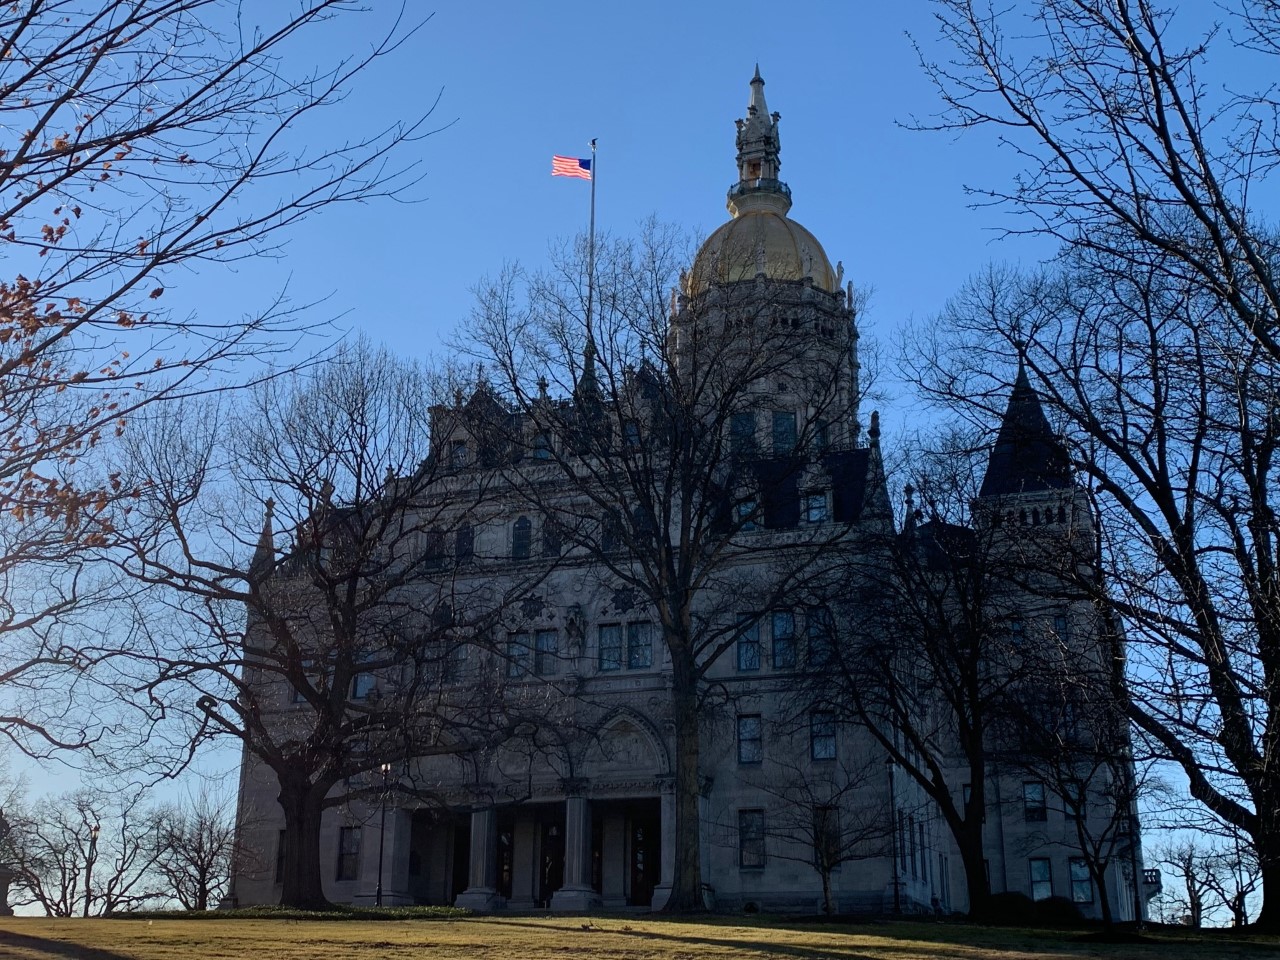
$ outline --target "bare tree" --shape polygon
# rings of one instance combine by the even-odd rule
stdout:
[[[846,558],[844,602],[834,608],[843,638],[827,661],[813,664],[809,695],[865,726],[901,770],[934,802],[957,843],[965,873],[971,916],[985,916],[989,895],[982,834],[992,796],[989,768],[1001,756],[1003,721],[1031,674],[1022,639],[1028,596],[1022,564],[1027,560],[1011,544],[998,509],[975,512],[984,463],[971,453],[982,446],[970,438],[944,437],[934,452],[921,449],[915,458],[916,484],[908,488],[908,521],[902,533],[890,531],[872,541],[868,549]],[[924,506],[916,508],[917,485]]]
[[[1038,665],[1030,671],[1038,679],[1035,690],[1024,690],[1019,700],[1009,702],[1002,718],[1005,763],[1044,783],[1070,828],[1067,841],[1074,855],[1084,862],[1099,905],[1102,923],[1110,925],[1114,919],[1108,881],[1109,867],[1120,864],[1122,873],[1132,877],[1133,917],[1143,917],[1142,862],[1137,812],[1144,781],[1135,764],[1122,677],[1112,675],[1122,668],[1122,660],[1110,658],[1099,661],[1080,648],[1068,628],[1059,632],[1046,629],[1036,645]],[[1118,638],[1107,638],[1104,628],[1105,650],[1118,643]],[[1040,843],[1052,842],[1047,834],[1035,838]]]
[[[1064,242],[1066,276],[1011,290],[988,279],[967,291],[950,318],[973,336],[965,375],[934,379],[941,393],[980,402],[989,394],[977,364],[993,370],[991,345],[1025,341],[1036,384],[1075,435],[1077,461],[1097,491],[1107,542],[1108,575],[1125,593],[1122,613],[1142,660],[1132,666],[1131,720],[1187,775],[1194,798],[1247,834],[1258,852],[1265,893],[1280,889],[1280,771],[1272,745],[1280,734],[1280,627],[1274,463],[1280,290],[1274,217],[1266,208],[1280,147],[1269,66],[1280,51],[1280,7],[1270,0],[1245,0],[1187,43],[1184,24],[1148,0],[1043,0],[1027,9],[1002,10],[976,0],[938,0],[939,23],[955,54],[945,62],[925,64],[949,108],[939,125],[950,129],[992,126],[1017,153],[1024,169],[1012,188],[983,185],[981,195],[1025,215],[1024,226]],[[1252,58],[1261,68],[1261,90],[1221,87],[1206,80],[1216,52],[1237,65]],[[1280,898],[1266,896],[1257,924],[1280,929]]]
[[[1218,302],[1155,267],[1141,274],[1130,265],[1071,258],[1054,274],[1023,277],[995,270],[974,281],[944,312],[941,334],[923,341],[918,372],[927,389],[957,410],[983,411],[1000,347],[1023,350],[1025,368],[1049,410],[1066,425],[1073,463],[1090,482],[1093,512],[1098,516],[1098,575],[1064,565],[1073,588],[1111,616],[1124,630],[1127,710],[1153,757],[1175,762],[1188,778],[1191,793],[1219,819],[1243,829],[1259,847],[1265,886],[1280,788],[1280,772],[1267,745],[1277,717],[1276,657],[1270,637],[1280,624],[1272,526],[1255,518],[1269,517],[1274,493],[1276,364],[1223,313]]]
[[[1197,929],[1202,926],[1206,912],[1206,899],[1211,889],[1209,881],[1210,867],[1209,859],[1210,855],[1192,840],[1169,844],[1156,853],[1159,861],[1170,867],[1182,885],[1182,895],[1170,894],[1175,909],[1180,909],[1187,925]]]
[[[565,253],[547,273],[531,276],[510,269],[483,288],[465,347],[489,366],[499,396],[517,425],[509,441],[524,457],[504,473],[507,484],[540,518],[548,551],[591,569],[600,580],[652,609],[671,662],[676,791],[674,883],[667,910],[703,909],[699,857],[700,713],[715,692],[705,678],[757,615],[806,595],[829,565],[827,549],[843,542],[853,521],[889,513],[878,478],[878,448],[858,447],[854,312],[845,292],[821,291],[804,281],[747,280],[723,284],[701,274],[719,265],[703,263],[684,273],[688,249],[672,231],[651,224],[636,241],[606,240]],[[802,515],[802,496],[810,482],[822,495],[811,494],[810,514]],[[771,437],[762,419],[771,410],[783,411]],[[855,493],[865,477],[866,504]]]
[[[1238,830],[1228,829],[1225,837],[1217,841],[1208,857],[1211,867],[1204,875],[1205,882],[1223,907],[1230,914],[1233,927],[1243,927],[1249,924],[1250,899],[1258,891],[1261,881],[1258,859],[1247,838],[1241,835]]]
[[[542,686],[522,685],[508,698],[507,681],[521,678],[481,656],[497,649],[488,637],[513,597],[525,595],[537,577],[512,577],[501,587],[444,552],[476,518],[488,495],[483,476],[464,472],[448,455],[448,434],[432,435],[436,379],[420,367],[358,341],[309,371],[266,381],[232,411],[206,405],[166,419],[132,438],[133,453],[155,478],[132,513],[124,572],[149,588],[149,606],[138,611],[152,644],[148,664],[159,669],[145,689],[186,725],[172,735],[177,754],[156,759],[171,762],[209,737],[233,737],[242,743],[247,763],[268,769],[278,785],[285,826],[282,903],[307,907],[326,904],[321,884],[319,834],[322,811],[371,794],[370,776],[384,764],[395,765],[398,792],[415,789],[407,764],[423,757],[481,752],[550,716]],[[259,533],[251,511],[258,504],[266,514]]]
[[[117,474],[91,456],[151,403],[208,387],[233,366],[295,343],[306,323],[280,302],[236,318],[174,314],[164,307],[166,288],[178,281],[178,269],[274,254],[285,230],[329,205],[401,193],[416,180],[414,159],[394,160],[395,150],[427,134],[423,115],[380,130],[355,132],[327,145],[308,127],[313,117],[344,98],[363,69],[392,52],[416,29],[399,23],[366,50],[322,69],[295,70],[297,43],[353,20],[359,8],[345,0],[315,0],[272,11],[219,0],[112,0],[88,5],[65,0],[7,5],[0,15],[0,115],[0,230],[5,242],[6,275],[0,279],[0,580],[0,733],[29,750],[85,746],[103,733],[94,709],[68,710],[63,690],[82,683],[88,667],[113,659],[116,649],[68,619],[82,603],[115,595],[82,564],[82,550],[112,543],[117,508],[129,502],[146,479]]]
[[[764,766],[761,777],[751,779],[751,785],[770,797],[765,813],[765,837],[771,841],[771,856],[810,864],[822,880],[822,911],[831,916],[839,911],[832,887],[833,873],[846,863],[891,856],[894,817],[882,785],[883,761],[864,757],[813,764],[804,764],[772,759]]]
[[[142,806],[143,795],[134,788],[112,791],[87,789],[18,806],[6,814],[12,828],[10,839],[10,865],[15,873],[14,885],[20,892],[16,902],[39,905],[49,917],[107,915],[158,901],[152,869],[156,856],[154,824]]]
[[[207,911],[229,893],[237,838],[234,812],[208,792],[203,792],[180,805],[172,805],[152,812],[156,849],[155,870],[165,882],[165,891],[188,911]]]

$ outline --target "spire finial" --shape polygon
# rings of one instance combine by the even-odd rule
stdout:
[[[275,562],[274,545],[273,519],[275,504],[274,499],[268,497],[264,504],[264,518],[258,542],[253,556],[250,563],[250,573],[255,576],[262,577],[270,574]]]
[[[777,129],[780,113],[770,113],[765,99],[764,82],[757,62],[750,84],[750,93],[746,117],[737,121],[737,135],[736,139],[739,180],[729,192],[728,205],[731,213],[736,217],[743,209],[765,207],[785,215],[791,204],[789,190],[779,179],[780,161],[780,143]]]

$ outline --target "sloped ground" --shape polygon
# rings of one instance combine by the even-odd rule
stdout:
[[[353,921],[346,922],[274,920],[55,920],[31,918],[0,918],[0,959],[11,960],[170,960],[194,958],[241,960],[530,960],[574,960],[579,957],[612,960],[766,960],[770,958],[833,960],[1047,960],[1051,958],[1151,958],[1155,960],[1225,960],[1280,957],[1280,937],[1215,935],[1193,936],[1151,933],[1140,943],[1105,943],[1087,934],[920,923],[838,925],[729,920],[674,921],[648,918],[511,916],[457,920]]]

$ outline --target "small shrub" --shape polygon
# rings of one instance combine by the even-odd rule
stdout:
[[[1054,928],[1078,928],[1084,926],[1086,922],[1078,906],[1066,897],[1060,896],[1052,896],[1034,903],[1034,919],[1038,925]]]
[[[989,916],[984,919],[993,924],[1005,926],[1027,925],[1033,922],[1035,904],[1028,895],[1018,892],[1004,892],[991,895]]]

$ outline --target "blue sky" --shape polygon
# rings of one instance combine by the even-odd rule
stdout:
[[[909,318],[928,316],[986,260],[1035,257],[1036,250],[995,240],[998,213],[968,209],[963,185],[1013,171],[985,138],[911,132],[899,124],[937,111],[938,103],[917,62],[908,31],[927,47],[935,36],[927,3],[711,2],[562,5],[501,0],[454,2],[438,4],[432,17],[398,54],[370,71],[348,101],[327,115],[322,136],[351,135],[420,111],[440,95],[433,119],[443,129],[402,155],[421,162],[424,179],[412,205],[381,202],[328,210],[293,233],[282,259],[171,281],[167,295],[200,311],[244,311],[265,302],[286,283],[295,303],[328,297],[313,316],[343,315],[341,323],[416,357],[442,352],[444,338],[470,312],[474,284],[512,260],[533,268],[545,262],[550,244],[586,228],[589,184],[548,175],[552,153],[587,155],[590,138],[598,139],[598,229],[626,234],[650,214],[705,235],[726,219],[724,192],[735,178],[733,120],[744,115],[750,76],[759,62],[770,108],[782,113],[783,174],[796,199],[791,215],[814,232],[850,280],[874,293],[863,331],[891,348],[894,329]],[[395,4],[378,2],[372,15],[316,37],[314,46],[297,51],[298,69],[364,49]],[[431,9],[413,0],[411,14]]]

